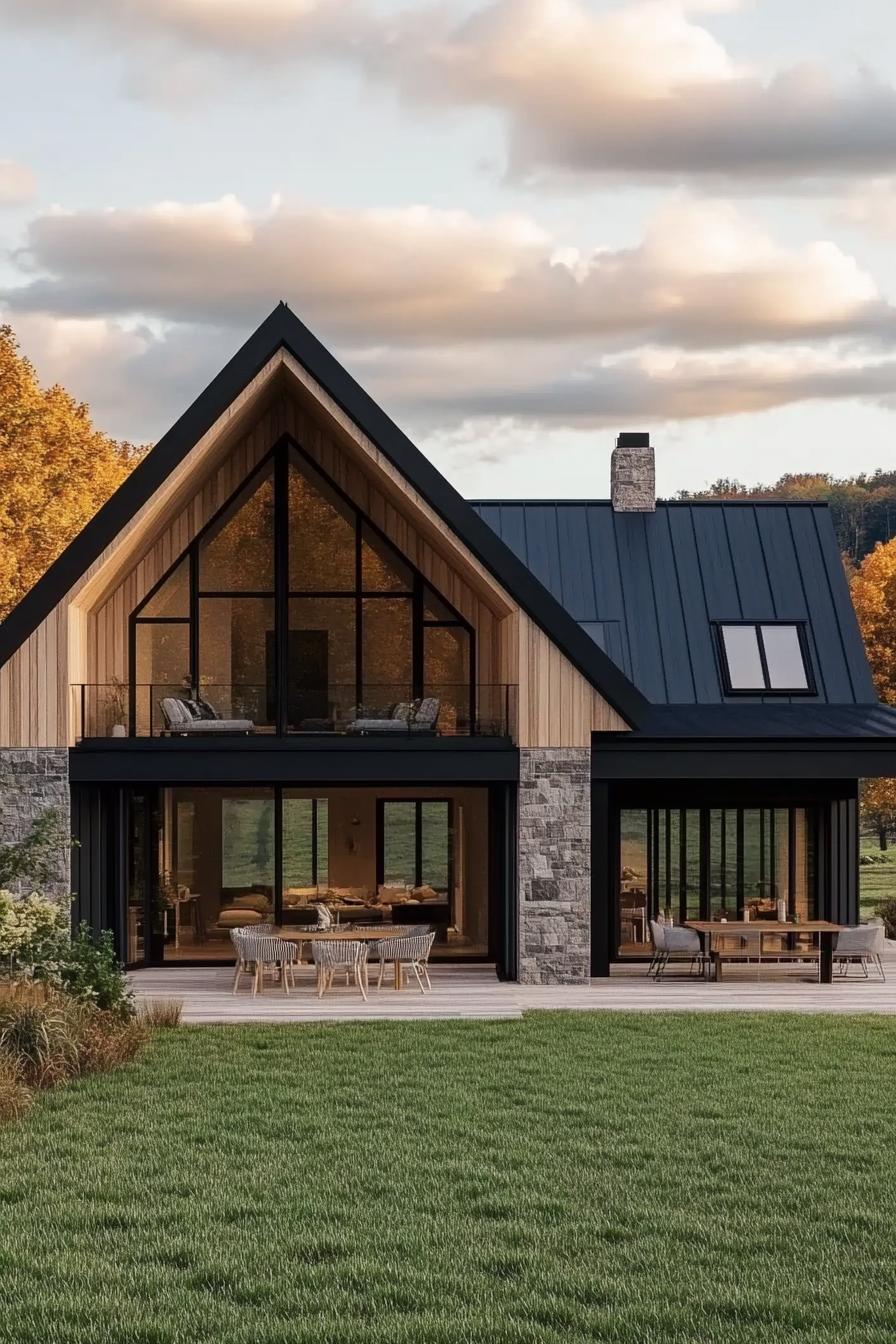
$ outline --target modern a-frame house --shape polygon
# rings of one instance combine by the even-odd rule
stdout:
[[[648,953],[647,919],[661,909],[681,918],[776,908],[848,921],[857,918],[857,778],[896,773],[896,715],[877,703],[827,510],[814,504],[656,503],[647,436],[620,435],[609,502],[467,503],[283,304],[279,305],[0,627],[0,839],[17,838],[46,807],[69,808],[76,845],[58,884],[76,892],[76,916],[113,930],[128,965],[228,960],[230,927],[259,918],[301,923],[324,896],[342,917],[428,923],[437,930],[435,956],[493,961],[502,976],[549,984],[607,974],[612,960]]]

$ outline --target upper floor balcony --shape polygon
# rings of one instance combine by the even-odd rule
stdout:
[[[270,684],[203,684],[199,691],[184,685],[112,682],[105,684],[78,684],[71,686],[71,711],[75,739],[168,737],[184,739],[256,736],[361,737],[386,740],[454,738],[484,736],[517,739],[518,686],[508,684],[440,684],[417,689],[406,683],[376,684],[355,685],[291,686],[287,695],[279,698]]]

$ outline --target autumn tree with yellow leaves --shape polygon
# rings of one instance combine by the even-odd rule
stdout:
[[[881,700],[896,705],[896,540],[883,544],[878,544],[852,575],[850,582],[851,593],[863,636],[876,687]],[[876,833],[881,850],[887,849],[890,838],[896,836],[896,780],[888,778],[864,780],[861,797],[863,823]]]
[[[22,355],[11,327],[0,325],[0,621],[4,618],[130,472],[145,450],[112,439],[93,427],[87,405],[78,402],[60,385],[42,389],[32,364]]]

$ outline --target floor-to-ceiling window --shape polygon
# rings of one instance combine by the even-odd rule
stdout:
[[[490,832],[488,788],[417,789],[412,796],[396,788],[176,787],[133,794],[126,957],[131,961],[224,961],[232,958],[231,928],[249,925],[273,926],[315,922],[317,903],[327,904],[335,921],[428,926],[436,932],[436,956],[485,958],[492,950],[495,891],[495,857],[503,848]]]
[[[283,442],[203,531],[132,615],[132,726],[140,735],[169,728],[170,698],[186,698],[211,716],[250,722],[256,731],[316,733],[341,730],[356,719],[386,717],[401,705],[428,698],[438,701],[437,732],[470,732],[475,717],[473,630],[299,449]]]
[[[770,919],[782,914],[788,919],[807,920],[818,914],[815,863],[817,815],[814,808],[803,806],[753,807],[623,807],[619,813],[619,880],[616,922],[618,954],[641,956],[650,951],[649,920],[661,915],[677,924],[693,918],[732,919]]]

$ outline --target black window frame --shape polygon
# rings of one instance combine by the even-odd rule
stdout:
[[[774,619],[746,620],[740,618],[731,620],[724,619],[714,622],[716,647],[723,689],[726,696],[749,697],[811,697],[818,695],[805,620]],[[807,685],[803,687],[780,688],[771,686],[762,630],[766,626],[788,627],[795,630],[799,644]],[[763,678],[763,687],[748,688],[736,687],[732,684],[723,630],[728,627],[750,628],[755,631]]]
[[[136,642],[138,625],[154,623],[181,623],[189,625],[190,677],[194,694],[200,677],[199,604],[202,598],[238,597],[274,599],[276,698],[275,735],[286,736],[290,731],[288,720],[287,652],[290,599],[352,599],[355,604],[355,701],[361,705],[364,697],[363,636],[363,603],[370,600],[407,600],[411,608],[411,631],[412,699],[422,698],[426,692],[424,676],[424,629],[432,625],[448,626],[466,631],[469,642],[468,684],[469,732],[476,732],[476,630],[312,457],[292,435],[286,434],[262,457],[130,613],[128,636],[129,734],[136,737]],[[338,498],[353,520],[355,553],[355,587],[351,590],[295,590],[290,587],[289,556],[288,479],[291,460],[296,459],[313,484],[317,477],[328,492]],[[205,590],[200,587],[200,549],[206,537],[217,529],[225,517],[272,469],[274,493],[274,592],[249,590]],[[365,532],[374,534],[411,576],[413,586],[407,590],[368,590],[363,587],[362,548]],[[189,568],[189,605],[187,617],[144,617],[140,614],[185,559]],[[449,614],[450,620],[425,620],[426,591],[430,591]],[[152,710],[150,706],[150,734],[152,730]]]
[[[455,874],[454,867],[454,840],[455,824],[454,801],[451,797],[431,797],[409,796],[405,797],[377,797],[376,802],[376,879],[378,889],[385,884],[384,875],[385,808],[389,804],[413,805],[415,809],[414,819],[415,845],[414,864],[415,872],[414,887],[424,886],[422,871],[422,808],[423,804],[442,803],[447,805],[448,849],[448,868],[446,901],[453,902]]]

